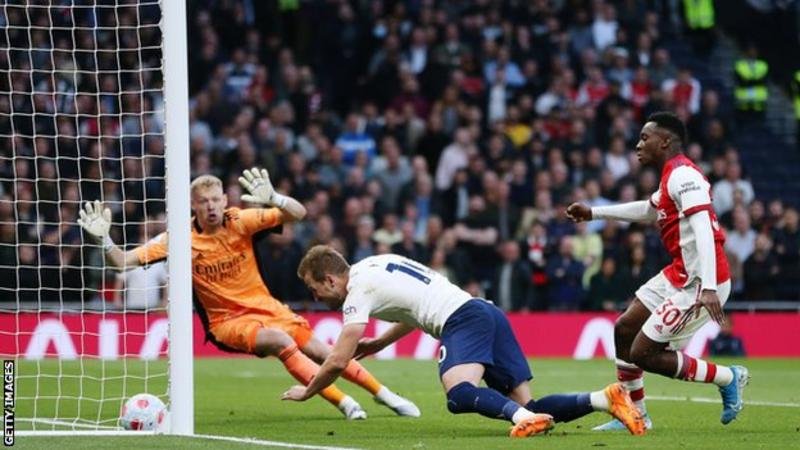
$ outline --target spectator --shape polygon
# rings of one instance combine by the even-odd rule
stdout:
[[[590,284],[586,300],[584,309],[598,311],[617,311],[624,307],[623,300],[629,295],[621,277],[617,270],[617,264],[613,257],[606,257],[602,260],[600,271],[593,275],[590,280]]]
[[[520,258],[520,248],[516,241],[504,241],[499,245],[500,261],[493,278],[491,298],[496,300],[500,308],[506,311],[528,311],[533,304],[531,284],[531,269],[525,260]]]
[[[603,2],[597,2],[597,9],[595,12],[595,18],[592,26],[592,30],[595,48],[601,51],[616,42],[616,37],[619,24],[616,19],[616,9],[612,4]]]
[[[365,153],[370,161],[376,155],[376,146],[374,138],[363,131],[363,126],[362,119],[358,114],[352,113],[348,114],[342,134],[336,139],[336,146],[342,150],[342,160],[344,164],[351,166],[356,162],[356,156],[360,153]]]
[[[168,270],[166,262],[159,262],[148,266],[140,266],[130,270],[117,273],[114,300],[114,305],[118,308],[128,310],[149,310],[159,308],[164,309],[167,304],[167,292]],[[165,230],[166,226],[166,215],[162,214],[149,218],[147,227],[141,227],[141,233],[138,242],[144,243]]]
[[[741,338],[733,334],[733,320],[731,315],[728,315],[725,321],[721,324],[719,333],[709,344],[709,353],[713,356],[746,357],[744,345]]]
[[[744,278],[744,294],[743,296],[745,300],[776,300],[776,285],[775,281],[780,271],[779,259],[773,250],[773,244],[771,239],[765,234],[759,234],[755,239],[754,249],[744,262],[743,270]]]
[[[712,190],[712,195],[714,208],[717,214],[721,216],[733,208],[733,200],[735,191],[739,189],[742,193],[744,205],[749,205],[754,198],[754,191],[752,185],[748,180],[742,179],[741,168],[739,162],[729,162],[725,172],[725,178],[714,184]]]
[[[590,280],[600,269],[603,252],[602,240],[598,234],[589,231],[586,222],[576,223],[576,234],[573,239],[573,255],[575,259],[581,262],[585,268],[582,280],[583,288],[588,290],[590,286]]]
[[[474,145],[472,136],[468,128],[462,127],[455,131],[455,140],[445,148],[438,163],[435,178],[435,184],[437,189],[441,191],[445,191],[449,189],[453,183],[454,177],[458,169],[467,167],[471,155],[475,154],[477,150]]]
[[[558,253],[549,258],[546,270],[549,287],[549,310],[578,310],[584,297],[582,286],[582,279],[584,271],[584,267],[582,263],[574,258],[573,239],[567,236],[560,240]]]
[[[698,80],[693,77],[690,69],[686,67],[679,69],[676,77],[667,79],[661,84],[661,89],[667,92],[669,96],[672,100],[676,108],[682,108],[687,110],[692,114],[697,114],[700,110],[701,86]]]
[[[375,160],[375,164],[373,164],[373,177],[381,184],[382,190],[382,196],[381,200],[390,211],[398,211],[398,201],[403,187],[412,180],[412,171],[407,159],[401,155],[400,147],[395,139],[391,137],[385,137],[381,143],[382,157]]]
[[[393,245],[391,247],[391,252],[397,254],[404,256],[415,261],[427,263],[429,258],[426,248],[414,239],[415,225],[413,222],[407,221],[400,226],[401,236],[401,240]]]
[[[505,81],[511,88],[519,88],[524,85],[526,80],[517,64],[511,60],[509,49],[505,46],[502,46],[498,49],[496,58],[487,62],[484,67],[484,76],[488,85],[494,85],[496,77],[498,73],[502,73]]]
[[[362,215],[358,220],[354,245],[350,248],[348,253],[350,256],[351,264],[354,264],[361,260],[374,255],[375,253],[374,244],[372,238],[375,226],[374,221],[369,215]]]
[[[736,260],[744,264],[753,252],[755,248],[756,236],[755,232],[750,226],[750,219],[745,208],[739,207],[733,211],[733,230],[727,233],[725,245],[725,250],[735,256]],[[733,292],[741,292],[742,288],[742,279],[734,281]]]

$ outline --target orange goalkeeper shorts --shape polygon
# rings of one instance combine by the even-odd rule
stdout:
[[[307,320],[298,315],[294,314],[278,317],[255,313],[248,313],[218,323],[212,326],[210,330],[216,340],[225,345],[234,349],[251,354],[255,354],[256,337],[259,330],[263,328],[279,329],[285,331],[295,341],[299,348],[303,348],[312,337],[312,331]]]

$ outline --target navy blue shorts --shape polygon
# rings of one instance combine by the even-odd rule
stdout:
[[[532,379],[532,374],[525,357],[514,335],[511,327],[503,311],[487,301],[480,299],[472,299],[464,304],[449,317],[443,328],[439,353],[439,373],[440,377],[453,366],[470,363],[479,363],[485,366],[484,380],[488,386],[504,394],[508,393],[522,383]]]

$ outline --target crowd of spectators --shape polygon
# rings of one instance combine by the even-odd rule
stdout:
[[[267,167],[278,190],[302,201],[309,212],[305,220],[259,239],[258,250],[264,276],[276,298],[309,307],[309,295],[294,273],[305,248],[321,242],[335,246],[353,263],[376,253],[395,252],[426,263],[475,295],[490,298],[507,310],[616,310],[624,306],[636,289],[669,261],[654,226],[609,221],[574,224],[563,213],[573,200],[598,205],[642,199],[657,189],[659,174],[640,165],[633,152],[643,122],[652,111],[672,110],[687,122],[691,139],[685,153],[705,170],[712,185],[715,209],[729,236],[726,245],[734,276],[734,300],[800,299],[800,234],[797,210],[776,199],[760,199],[748,180],[736,148],[729,143],[734,119],[716,91],[704,89],[688,68],[675,65],[665,43],[684,37],[671,26],[680,11],[669,1],[388,1],[206,1],[189,2],[190,146],[193,176],[209,173],[222,177],[231,206],[240,206],[240,171],[254,166]],[[59,132],[12,136],[7,113],[21,111],[13,96],[0,96],[0,137],[9,143],[0,150],[15,172],[4,166],[0,219],[1,259],[17,258],[21,268],[43,262],[46,245],[59,244],[61,269],[89,265],[99,252],[76,246],[82,238],[74,223],[78,199],[100,198],[116,207],[116,242],[139,243],[150,236],[144,225],[162,211],[163,185],[163,142],[158,118],[162,100],[154,91],[143,95],[103,95],[160,86],[159,77],[124,79],[83,74],[71,106],[97,109],[45,117]],[[126,68],[158,67],[158,61],[140,57],[115,61]],[[8,77],[15,91],[30,92],[27,72]],[[79,181],[68,181],[61,163],[79,166]],[[138,20],[123,10],[117,20]],[[72,151],[76,157],[63,162],[64,151]],[[139,115],[126,116],[125,111],[147,111]],[[33,118],[43,111],[33,105]],[[22,232],[23,224],[39,224]]]

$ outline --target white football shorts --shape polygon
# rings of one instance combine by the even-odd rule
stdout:
[[[669,342],[672,349],[679,350],[683,348],[698,329],[706,323],[710,317],[706,309],[699,306],[699,314],[695,313],[698,307],[692,308],[698,301],[700,294],[700,280],[696,280],[683,288],[675,288],[660,271],[636,291],[635,295],[652,313],[643,326],[642,331],[651,339],[658,342]],[[723,307],[731,292],[731,282],[729,280],[717,286],[717,294]]]

